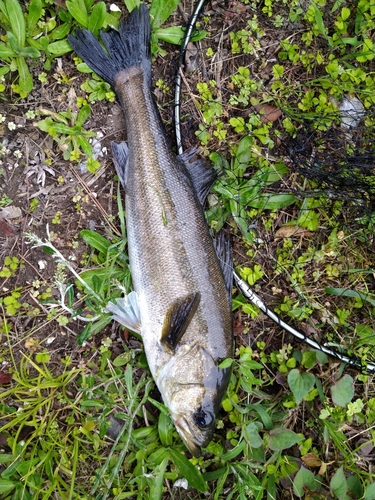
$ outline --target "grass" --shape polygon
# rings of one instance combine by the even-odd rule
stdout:
[[[21,255],[5,255],[0,274],[3,279],[0,328],[1,341],[0,402],[0,494],[4,499],[209,498],[214,500],[255,498],[374,499],[375,487],[370,471],[374,446],[375,394],[371,376],[356,373],[287,337],[236,291],[233,298],[236,344],[231,381],[223,401],[216,435],[201,458],[189,458],[155,389],[139,339],[117,350],[109,315],[102,312],[107,303],[132,287],[127,265],[125,225],[121,194],[118,190],[112,215],[102,212],[103,227],[95,231],[85,227],[73,242],[86,250],[74,266],[65,249],[59,249],[58,231],[65,213],[57,206],[51,220],[54,230],[46,236],[32,232],[33,253],[43,247],[55,270],[44,281],[22,282],[25,263]],[[215,33],[232,26],[226,47],[228,70],[202,77],[191,75],[183,99],[191,116],[200,116],[195,140],[200,142],[202,151],[222,173],[210,195],[206,218],[214,231],[224,227],[231,235],[235,266],[240,275],[281,317],[332,348],[372,361],[375,342],[372,245],[373,219],[370,193],[374,175],[344,161],[371,153],[374,95],[373,49],[370,34],[374,28],[373,5],[367,0],[332,2],[322,0],[306,3],[269,0],[262,2],[235,1],[219,29],[207,14],[199,26],[209,34],[202,42],[207,66],[220,56]],[[54,50],[64,54],[66,34],[74,29],[79,19],[105,27],[119,18],[101,2],[68,2],[68,11],[60,10],[54,27],[48,15],[56,9],[48,2],[30,2],[25,9],[24,24],[9,23],[4,12],[12,9],[21,18],[16,2],[7,0],[1,7],[0,25],[19,41],[10,48],[13,36],[3,35],[2,60],[4,95],[8,97],[10,88],[21,97],[32,91],[32,80],[23,69],[29,47],[37,40],[36,50],[44,53],[47,82]],[[91,74],[80,88],[85,94],[77,99],[77,110],[65,109],[42,120],[33,109],[39,128],[54,138],[57,155],[60,147],[75,162],[88,151],[90,134],[83,122],[95,99],[109,106],[114,95]],[[362,103],[359,136],[341,127],[340,104],[344,96],[355,97]],[[57,325],[59,334],[77,332],[69,353],[55,355],[49,324]],[[159,30],[168,17],[156,0],[152,3],[157,20],[153,54],[164,54],[169,48],[159,43],[168,33]],[[18,332],[15,318],[41,318],[45,323]],[[84,190],[71,199],[78,214],[84,210]],[[60,89],[70,85],[77,72],[59,77]],[[161,99],[168,103],[171,91],[164,83]],[[11,206],[14,197],[3,193],[2,206]],[[40,37],[37,13],[47,39]],[[81,146],[77,142],[76,133],[82,132]],[[272,36],[283,32],[280,42]],[[32,215],[37,203],[27,208]],[[356,185],[362,186],[352,197]]]

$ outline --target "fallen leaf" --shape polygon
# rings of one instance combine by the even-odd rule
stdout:
[[[320,467],[322,464],[323,463],[319,457],[314,453],[309,453],[302,457],[302,461],[309,467]]]
[[[294,237],[309,236],[313,236],[313,233],[301,227],[297,226],[284,226],[277,230],[275,234],[275,238],[287,238]]]
[[[22,212],[21,208],[16,206],[11,205],[6,207],[5,207],[1,210],[0,215],[2,218],[11,219],[15,219],[22,218]]]
[[[0,370],[0,385],[10,383],[12,379],[12,377],[8,374]]]
[[[19,433],[17,437],[18,438],[17,442],[23,441],[27,439],[35,429],[35,427],[26,425],[24,425]]]
[[[324,476],[326,472],[328,466],[336,462],[334,461],[333,461],[326,463],[324,462],[323,461],[318,473],[320,476]]]
[[[4,220],[0,218],[0,232],[6,237],[16,236],[17,234],[17,233],[13,227],[14,226],[12,226]]]
[[[248,116],[251,112],[255,111],[259,113],[260,114],[260,118],[263,123],[274,122],[282,115],[282,111],[278,108],[272,105],[266,104],[259,104],[254,106],[253,106],[246,112],[246,116]]]
[[[39,340],[31,337],[30,337],[26,339],[25,344],[25,348],[33,352],[38,348],[39,344]]]

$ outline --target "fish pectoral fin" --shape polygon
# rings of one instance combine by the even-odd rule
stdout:
[[[121,298],[117,298],[115,302],[109,302],[104,310],[113,314],[113,319],[115,320],[125,327],[137,333],[141,333],[141,323],[140,312],[137,293],[133,290],[131,293]]]
[[[185,297],[178,299],[168,308],[163,325],[161,339],[161,343],[174,350],[188,327],[196,311],[200,301],[201,294],[199,292],[190,294]]]
[[[117,143],[112,140],[111,145],[113,156],[113,160],[117,174],[124,189],[126,189],[126,184],[127,172],[129,160],[128,155],[129,157],[129,150],[127,144],[124,142]]]

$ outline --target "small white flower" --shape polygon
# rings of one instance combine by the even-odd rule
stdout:
[[[11,130],[11,131],[16,129],[16,124],[13,122],[9,122],[8,125],[8,129]]]

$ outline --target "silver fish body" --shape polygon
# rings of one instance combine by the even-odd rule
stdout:
[[[113,86],[124,110],[127,129],[127,144],[113,146],[116,169],[125,188],[125,201],[129,259],[136,301],[133,296],[137,316],[149,367],[179,433],[192,454],[198,455],[201,447],[206,447],[212,437],[217,413],[229,380],[230,370],[218,367],[222,360],[232,357],[233,346],[230,289],[230,273],[223,274],[223,266],[230,265],[227,248],[223,240],[215,246],[206,223],[202,206],[203,193],[211,176],[196,162],[189,162],[189,155],[176,157],[170,145],[157,108],[151,95],[151,75],[148,50],[149,29],[147,9],[143,4],[138,11],[133,11],[118,38],[112,40],[108,32],[103,39],[111,56],[118,50],[124,50],[124,43],[117,40],[132,37],[131,48],[144,44],[139,55],[125,58],[120,67],[115,67],[107,79]],[[107,308],[115,313],[114,317],[129,326],[125,313],[120,313],[116,305]],[[95,66],[74,42],[73,47],[90,66]],[[101,61],[107,56],[102,48]],[[217,251],[225,262],[220,264]],[[138,42],[134,42],[135,32]]]

